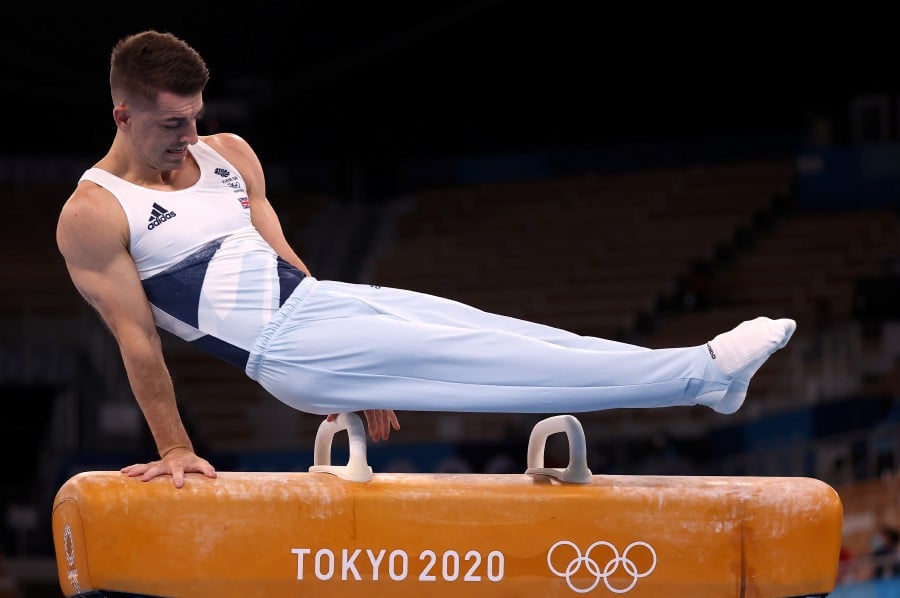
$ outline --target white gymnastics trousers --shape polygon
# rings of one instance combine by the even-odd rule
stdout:
[[[609,340],[579,335],[552,327],[487,312],[447,299],[406,290],[306,278],[263,330],[251,351],[245,373],[278,399],[299,410],[319,415],[374,409],[428,411],[544,413],[582,412],[618,408],[642,408],[695,405],[702,396],[721,396],[731,381],[714,363],[705,344],[681,348],[649,349]]]

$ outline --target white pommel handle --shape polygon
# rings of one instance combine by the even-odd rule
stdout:
[[[543,419],[535,425],[530,436],[528,449],[526,474],[549,476],[556,478],[562,482],[570,483],[583,484],[590,482],[592,474],[587,465],[585,435],[580,421],[572,415],[559,415]],[[547,439],[551,434],[565,432],[567,436],[569,445],[569,464],[565,469],[544,467],[544,456]]]
[[[366,455],[366,438],[364,426],[359,416],[354,413],[340,413],[333,422],[325,420],[319,426],[315,440],[314,453],[314,465],[309,468],[310,472],[328,473],[349,481],[362,482],[370,481],[373,477],[372,468],[368,465]],[[331,465],[331,459],[332,441],[335,434],[347,429],[349,445],[349,459],[346,466],[339,466]]]

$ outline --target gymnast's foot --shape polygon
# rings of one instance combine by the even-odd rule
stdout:
[[[718,335],[706,344],[710,355],[723,374],[732,378],[732,382],[722,397],[712,402],[703,402],[716,411],[725,414],[735,413],[743,403],[752,377],[773,353],[786,345],[796,328],[796,321],[787,318],[774,320],[766,317],[759,317],[752,320],[744,321],[732,330]]]

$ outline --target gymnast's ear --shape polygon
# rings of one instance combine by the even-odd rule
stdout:
[[[119,104],[113,107],[113,117],[117,127],[121,128],[128,125],[130,118],[130,112],[124,104]]]

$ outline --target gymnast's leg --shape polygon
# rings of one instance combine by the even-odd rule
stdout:
[[[353,299],[368,307],[374,312],[388,314],[399,319],[470,329],[503,331],[540,340],[565,347],[604,351],[612,350],[619,351],[648,350],[644,347],[608,339],[580,335],[559,328],[481,310],[464,303],[424,293],[393,288],[328,281],[319,281],[315,294],[342,299]],[[325,308],[331,307],[326,303]]]
[[[793,330],[791,321],[760,318],[740,326],[701,346],[650,350],[598,339],[579,341],[577,335],[490,314],[426,295],[312,280],[264,332],[251,355],[247,373],[280,400],[303,411],[324,414],[378,408],[401,410],[546,413],[581,412],[605,409],[704,404],[716,409],[736,379],[748,381],[769,355],[785,344]]]

